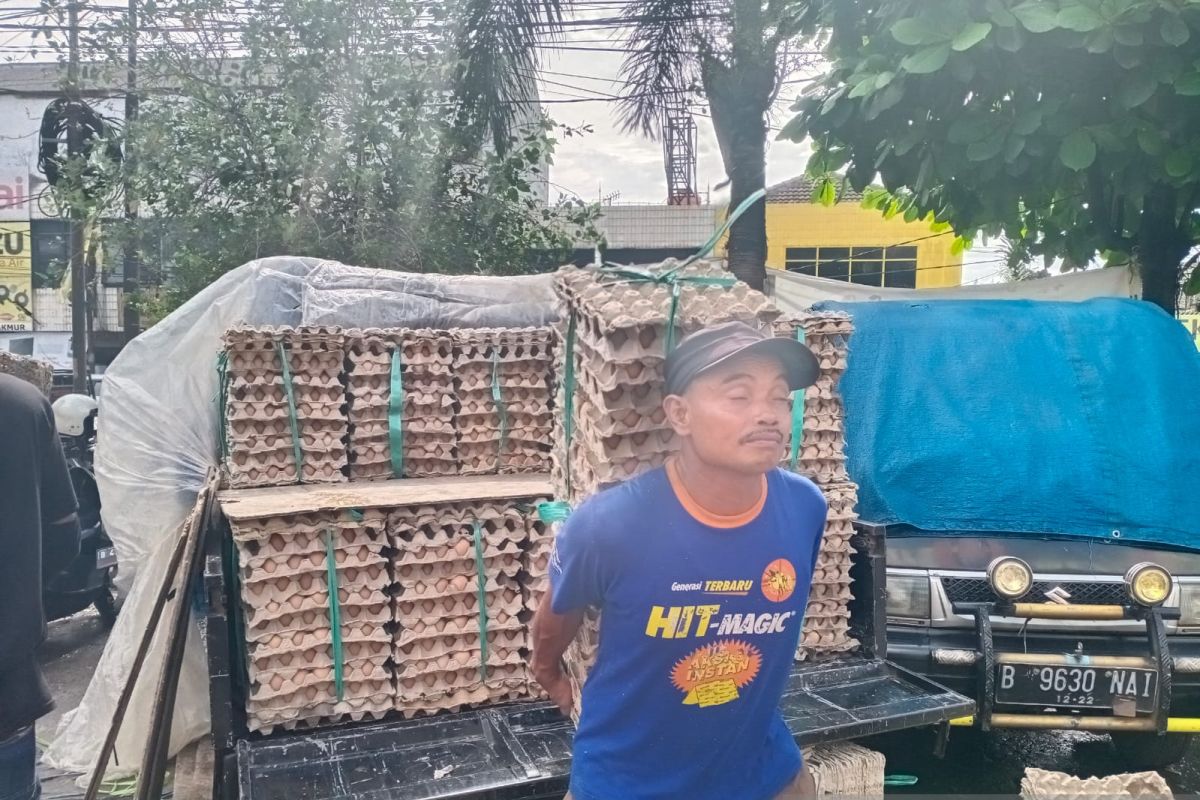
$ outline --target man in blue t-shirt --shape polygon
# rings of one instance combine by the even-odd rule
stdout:
[[[602,610],[598,657],[583,689],[581,717],[574,741],[570,795],[571,800],[761,800],[812,796],[813,788],[797,746],[777,709],[793,663],[826,516],[826,503],[819,489],[806,478],[778,469],[790,428],[791,392],[815,383],[819,368],[810,350],[795,340],[769,337],[741,322],[707,328],[683,340],[667,360],[665,412],[681,446],[667,465],[592,497],[574,512],[557,537],[550,571],[551,589],[534,619],[533,672],[564,714],[572,709],[572,694],[560,660],[589,606]]]

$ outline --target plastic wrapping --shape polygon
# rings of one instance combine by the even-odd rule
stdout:
[[[172,546],[210,468],[218,466],[217,359],[223,331],[237,323],[256,325],[339,325],[345,327],[525,327],[546,325],[554,320],[552,275],[505,277],[414,274],[359,268],[311,258],[279,257],[255,261],[231,271],[126,346],[106,372],[99,413],[100,432],[95,464],[106,527],[116,548],[127,598],[80,706],[64,715],[44,758],[58,769],[87,773],[94,765],[166,568]],[[210,729],[206,669],[197,626],[192,626],[182,669],[170,746],[171,754]],[[121,767],[110,767],[110,774],[133,771],[144,748],[155,681],[167,650],[160,634],[153,644],[115,746]]]
[[[465,327],[541,327],[554,321],[550,275],[514,276],[450,276],[407,273],[352,267],[326,261],[314,268],[306,278],[303,294],[303,324],[366,327],[365,319],[381,327],[403,324],[408,327],[443,329]]]

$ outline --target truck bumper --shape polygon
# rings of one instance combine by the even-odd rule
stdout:
[[[979,701],[979,666],[974,663],[943,663],[933,655],[939,651],[976,652],[979,640],[976,631],[970,628],[936,629],[902,625],[888,625],[888,660],[908,670],[927,677],[941,685]],[[1055,655],[1080,652],[1092,655],[1119,656],[1146,656],[1148,643],[1143,635],[1088,634],[1079,632],[1028,632],[1024,634],[997,631],[992,634],[996,652],[1023,652]],[[1200,717],[1200,672],[1182,672],[1177,669],[1171,675],[1172,690],[1169,717]],[[1169,638],[1170,654],[1176,662],[1200,658],[1200,637],[1174,635]],[[998,705],[996,711],[1007,710]]]

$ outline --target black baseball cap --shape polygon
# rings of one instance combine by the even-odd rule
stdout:
[[[775,358],[783,365],[789,389],[795,391],[814,384],[819,376],[819,363],[809,348],[797,339],[770,336],[744,322],[732,321],[705,328],[684,338],[668,356],[665,365],[666,394],[682,394],[696,377],[710,369],[747,354],[761,355]]]

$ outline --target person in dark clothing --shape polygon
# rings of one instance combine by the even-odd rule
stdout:
[[[41,788],[36,776],[34,722],[52,709],[54,703],[39,669],[35,651],[45,637],[46,627],[42,605],[42,575],[52,575],[65,568],[78,552],[80,535],[76,499],[49,403],[34,386],[8,375],[0,375],[0,554],[0,689],[0,800],[37,800]]]

